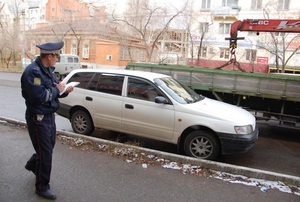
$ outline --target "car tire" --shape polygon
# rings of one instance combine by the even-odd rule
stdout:
[[[75,133],[77,133],[85,135],[90,135],[93,133],[94,129],[93,121],[92,120],[90,116],[87,112],[80,110],[78,111],[77,111],[72,114],[71,121],[72,128]]]
[[[184,142],[184,150],[185,154],[189,156],[208,160],[212,160],[216,159],[219,153],[219,145],[217,140],[211,133],[204,131],[194,131],[189,134],[186,138]]]

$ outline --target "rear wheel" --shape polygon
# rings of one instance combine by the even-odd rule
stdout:
[[[219,150],[219,146],[218,142],[214,136],[210,133],[205,131],[194,131],[187,136],[184,142],[184,151],[186,155],[193,157],[209,160],[214,160],[218,156]]]
[[[75,133],[77,133],[85,135],[90,135],[93,133],[94,129],[93,121],[92,120],[88,113],[84,111],[81,110],[74,112],[71,118],[71,122],[72,128]]]
[[[57,72],[55,72],[56,77],[59,82],[62,78],[61,74]]]

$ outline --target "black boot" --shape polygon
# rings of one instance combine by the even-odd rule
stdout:
[[[50,190],[42,191],[36,191],[36,194],[46,199],[55,200],[56,199],[56,195],[49,189]]]

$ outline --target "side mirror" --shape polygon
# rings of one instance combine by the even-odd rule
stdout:
[[[161,96],[157,96],[156,98],[155,96],[155,103],[168,104],[169,102],[165,97]]]

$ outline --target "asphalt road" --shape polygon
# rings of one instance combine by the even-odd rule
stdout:
[[[103,152],[83,151],[57,140],[54,151],[51,183],[51,188],[57,195],[57,201],[70,202],[77,201],[102,202],[121,201],[149,201],[153,202],[158,201],[171,201],[175,202],[190,201],[216,201],[229,202],[236,201],[249,202],[258,201],[262,202],[281,201],[299,201],[300,196],[295,194],[282,192],[277,189],[269,189],[265,192],[258,186],[247,186],[240,183],[232,183],[214,178],[194,175],[184,174],[179,170],[171,169],[165,169],[157,165],[149,165],[146,169],[139,163],[129,163],[121,157],[115,157]],[[0,202],[23,201],[45,201],[36,195],[34,186],[35,178],[33,174],[24,169],[24,165],[33,152],[32,146],[26,130],[19,127],[9,125],[5,123],[0,123]]]

